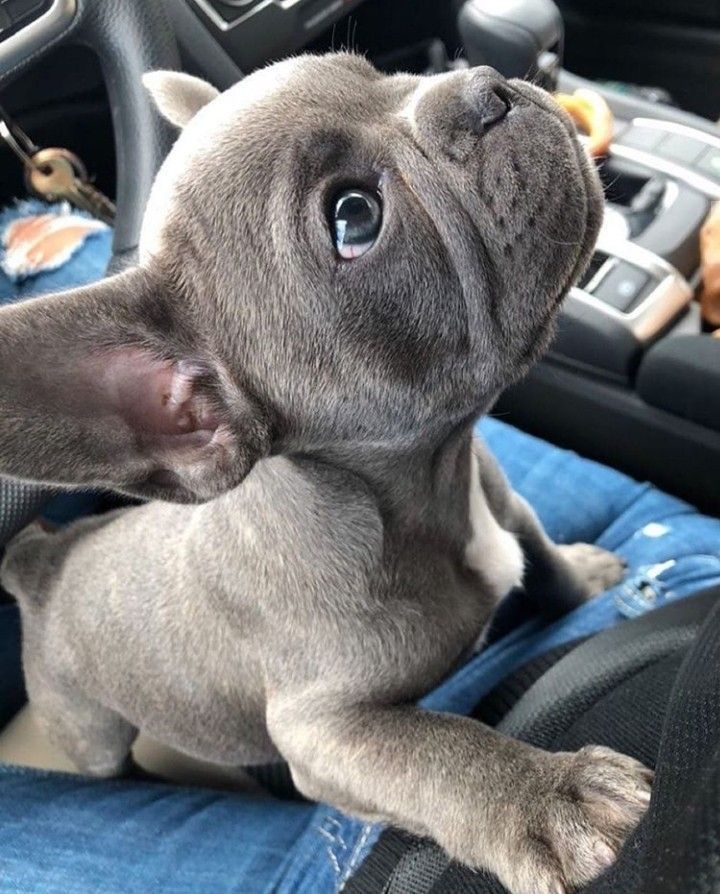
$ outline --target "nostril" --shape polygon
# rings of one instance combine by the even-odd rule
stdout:
[[[481,131],[490,127],[502,120],[511,109],[510,90],[499,75],[490,69],[475,69],[465,95],[471,114],[475,121],[475,126]]]
[[[510,105],[507,100],[492,88],[488,88],[485,92],[484,95],[480,94],[477,108],[483,128],[487,128],[498,122],[504,118],[510,110]]]

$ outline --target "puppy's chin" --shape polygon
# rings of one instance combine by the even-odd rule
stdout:
[[[577,140],[575,146],[582,183],[585,193],[586,207],[587,211],[584,231],[578,243],[578,255],[567,281],[560,290],[554,303],[554,310],[557,311],[569,290],[580,278],[587,269],[590,263],[603,220],[605,208],[604,194],[599,175],[594,162],[587,154],[585,149]]]
[[[558,322],[563,302],[569,291],[577,282],[589,266],[602,222],[604,211],[604,201],[599,179],[594,169],[594,164],[590,162],[583,169],[587,194],[588,214],[584,233],[580,241],[577,260],[568,278],[550,298],[545,315],[538,322],[535,335],[519,359],[518,371],[513,381],[519,379],[536,362],[540,359],[549,347],[557,332]]]
[[[578,243],[578,251],[577,258],[565,284],[559,291],[554,305],[555,309],[559,307],[570,288],[577,282],[589,266],[601,227],[604,215],[605,206],[603,188],[594,162],[587,154],[583,146],[577,140],[576,149],[579,169],[585,194],[585,198],[587,211],[584,231]]]
[[[531,85],[523,84],[522,95],[528,96],[544,113],[556,118],[567,132],[565,150],[568,159],[574,162],[575,176],[570,179],[573,185],[566,183],[566,189],[571,188],[582,200],[585,211],[580,220],[576,220],[576,228],[570,227],[567,234],[562,236],[562,244],[565,249],[576,249],[568,255],[556,281],[549,283],[544,302],[537,308],[533,332],[519,357],[518,366],[521,374],[545,352],[554,337],[562,304],[569,291],[587,269],[591,259],[603,219],[605,204],[601,181],[594,162],[578,139],[574,126],[565,113],[545,92]],[[552,251],[552,244],[538,244],[533,251],[544,252]]]
[[[560,307],[562,302],[562,297],[555,305],[549,308],[544,319],[539,323],[535,334],[519,358],[511,380],[506,384],[510,385],[522,378],[534,364],[540,360],[550,346],[557,332]]]
[[[523,338],[516,343],[516,352],[513,359],[505,368],[506,377],[501,389],[508,387],[523,378],[534,364],[539,361],[550,347],[557,332],[559,319],[563,302],[569,291],[586,269],[592,256],[602,218],[604,206],[602,195],[598,190],[592,171],[587,171],[588,213],[584,231],[578,243],[578,250],[575,262],[568,276],[559,283],[555,289],[548,291],[544,308],[536,310],[531,329],[526,331]]]

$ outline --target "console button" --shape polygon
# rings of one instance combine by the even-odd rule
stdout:
[[[692,166],[700,157],[704,152],[706,145],[698,140],[679,134],[672,134],[665,137],[656,149],[656,153],[662,157],[688,167]]]
[[[709,146],[693,167],[701,175],[707,176],[717,181],[720,181],[720,150]]]
[[[647,289],[651,277],[640,268],[623,261],[618,261],[596,286],[593,292],[594,296],[620,311],[627,311]]]
[[[615,141],[622,145],[639,149],[646,151],[651,152],[656,148],[666,135],[665,131],[653,128],[638,126],[629,126]]]

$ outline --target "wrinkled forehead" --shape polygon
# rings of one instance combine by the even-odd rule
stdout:
[[[398,94],[418,80],[413,76],[394,78],[380,73],[364,57],[344,53],[319,56],[305,55],[285,60],[251,74],[219,98],[227,114],[253,113],[258,116],[272,111],[279,120],[286,114],[289,121],[310,116],[346,114],[376,114],[393,105]]]
[[[201,111],[191,123],[183,137],[210,146],[225,136],[237,141],[254,133],[260,133],[267,144],[301,134],[311,128],[336,126],[349,128],[353,125],[372,124],[383,118],[394,117],[400,110],[403,98],[411,92],[419,79],[413,76],[389,77],[380,73],[363,57],[346,54],[326,56],[298,56],[257,71],[245,78]]]

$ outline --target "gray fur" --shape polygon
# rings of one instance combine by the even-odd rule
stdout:
[[[301,791],[363,817],[379,818],[433,837],[460,861],[492,869],[515,894],[565,891],[601,872],[641,815],[649,797],[649,773],[637,762],[604,749],[552,755],[510,740],[470,719],[418,711],[411,702],[443,678],[481,634],[497,599],[484,568],[468,568],[470,487],[479,486],[497,526],[517,538],[527,556],[526,591],[551,614],[566,610],[620,577],[622,562],[595,547],[556,548],[471,432],[474,422],[547,345],[558,303],[589,258],[601,215],[601,191],[565,117],[543,93],[526,84],[505,82],[488,68],[453,74],[431,82],[409,117],[400,113],[422,80],[410,75],[383,77],[359,57],[339,55],[298,59],[280,88],[250,104],[208,139],[179,178],[144,266],[96,286],[0,310],[0,469],[12,475],[68,484],[93,484],[164,499],[77,523],[55,534],[32,525],[13,542],[1,578],[21,603],[29,696],[49,734],[85,773],[106,777],[121,772],[138,729],[205,761],[237,766],[285,758]],[[325,218],[328,197],[338,185],[378,181],[384,196],[384,228],[375,248],[354,262],[337,262]],[[484,133],[477,113],[491,88],[512,100],[510,116]],[[175,159],[209,121],[221,98],[196,114],[180,140]],[[163,103],[195,112],[199,89],[184,103],[162,82]],[[164,390],[184,376],[180,402],[167,402]],[[477,450],[480,482],[471,482],[470,450]]]

